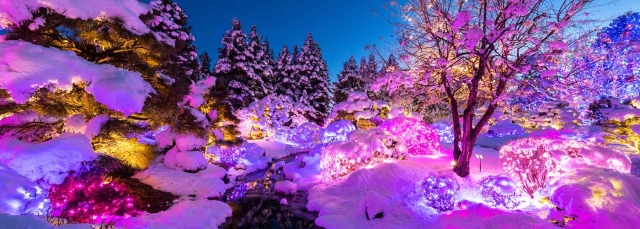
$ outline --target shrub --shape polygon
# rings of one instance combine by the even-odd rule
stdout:
[[[445,176],[441,176],[431,175],[424,180],[421,185],[424,191],[423,195],[426,201],[426,205],[431,207],[435,209],[439,212],[443,212],[453,210],[454,204],[455,204],[454,199],[458,192],[460,188],[457,182],[453,179]]]
[[[521,203],[516,199],[521,195],[517,188],[517,184],[510,178],[506,175],[496,175],[494,176],[489,176],[484,178],[480,181],[481,191],[484,201],[494,206],[502,206],[508,209],[512,209],[518,206]]]
[[[402,117],[395,117],[397,118],[390,119],[384,122],[379,128],[389,132],[393,135],[404,141],[404,142],[407,147],[408,153],[412,155],[437,155],[441,154],[441,144],[439,138],[435,129],[421,121],[412,118]]]

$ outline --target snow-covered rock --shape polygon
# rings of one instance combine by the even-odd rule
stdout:
[[[79,170],[84,162],[94,160],[97,156],[92,149],[90,141],[85,135],[68,133],[63,133],[57,138],[41,143],[32,143],[24,142],[14,139],[6,139],[0,140],[0,164],[4,164],[10,168],[15,170],[21,175],[46,187],[51,184],[61,184],[70,172]]]
[[[207,168],[208,162],[201,151],[185,151],[179,152],[175,147],[168,151],[164,158],[164,165],[170,168],[178,170],[189,171],[199,171]]]
[[[276,192],[287,194],[292,194],[296,192],[297,191],[297,187],[296,184],[288,180],[286,180],[276,183],[275,187],[274,188]]]

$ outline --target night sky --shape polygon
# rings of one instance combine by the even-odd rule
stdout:
[[[230,28],[232,18],[237,17],[240,21],[246,34],[249,32],[251,25],[256,24],[259,34],[268,39],[271,47],[277,55],[285,43],[291,50],[294,44],[302,45],[308,32],[312,33],[314,38],[321,46],[324,57],[327,61],[332,81],[336,79],[336,75],[342,67],[342,63],[348,59],[350,55],[355,55],[359,62],[360,56],[368,56],[369,52],[364,50],[366,44],[382,44],[380,37],[388,38],[394,32],[387,21],[371,12],[373,10],[388,16],[388,11],[381,7],[386,0],[238,0],[220,0],[208,1],[186,0],[175,0],[187,12],[190,24],[194,26],[193,32],[199,52],[207,51],[211,54],[212,58],[217,59],[217,50],[224,32]]]
[[[332,82],[336,80],[336,75],[342,67],[342,63],[348,59],[350,55],[354,55],[359,62],[360,57],[366,56],[370,53],[363,48],[369,44],[377,44],[384,48],[385,41],[380,40],[381,36],[388,42],[393,31],[389,23],[379,16],[373,13],[373,10],[384,16],[388,16],[389,12],[381,6],[388,0],[215,0],[211,1],[189,0],[174,0],[190,15],[189,22],[194,27],[193,32],[199,52],[208,51],[215,62],[222,35],[229,29],[233,17],[240,19],[244,30],[247,34],[252,24],[256,24],[259,34],[268,39],[272,48],[277,55],[285,43],[291,50],[294,44],[302,45],[308,32],[312,33],[315,39],[321,46],[324,57],[327,61]],[[630,11],[640,11],[640,0],[596,0],[592,6],[599,10],[590,9],[586,10],[592,18],[603,20],[600,26],[606,26],[612,18]]]

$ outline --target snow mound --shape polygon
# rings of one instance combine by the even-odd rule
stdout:
[[[384,213],[389,210],[390,206],[387,199],[374,191],[371,191],[361,200],[360,205],[361,210],[365,212],[365,216],[367,220],[372,220],[377,219],[384,218]]]
[[[0,222],[2,222],[1,228],[39,229],[90,229],[95,228],[88,224],[70,224],[59,226],[54,226],[47,222],[44,216],[26,215],[11,215],[0,213]]]
[[[210,165],[205,169],[196,173],[189,173],[178,171],[168,168],[163,163],[153,163],[149,168],[136,174],[133,178],[137,179],[144,183],[152,186],[156,189],[172,193],[173,194],[181,196],[196,195],[197,198],[218,197],[227,189],[233,186],[230,184],[225,184],[221,178],[225,176],[226,172],[224,169],[213,165]]]
[[[274,188],[276,192],[287,194],[292,194],[296,192],[297,191],[297,187],[296,184],[288,180],[286,180],[276,183],[275,187]]]
[[[25,20],[33,18],[31,12],[41,7],[49,8],[70,18],[103,20],[109,17],[116,17],[122,19],[126,28],[137,35],[141,35],[150,32],[149,28],[141,20],[139,16],[147,13],[151,10],[150,6],[136,0],[114,0],[92,1],[60,0],[45,1],[37,0],[2,0],[0,3],[0,29],[4,29],[13,24],[17,24]]]
[[[109,119],[109,116],[103,114],[99,115],[98,115],[87,122],[86,126],[85,133],[87,137],[92,138],[96,136],[100,133],[102,125],[106,123]]]
[[[640,220],[635,213],[640,212],[640,178],[628,174],[624,174],[604,169],[594,168],[592,169],[583,169],[571,172],[557,179],[551,186],[552,194],[549,199],[555,207],[549,209],[548,220],[554,220],[558,224],[567,228],[629,228],[630,225],[640,225]]]
[[[166,148],[174,145],[174,141],[176,138],[176,134],[172,132],[170,128],[168,126],[166,129],[158,133],[155,137],[156,143],[158,147],[162,148]]]
[[[304,155],[298,156],[299,159],[286,163],[283,167],[283,171],[287,179],[289,179],[296,183],[298,190],[307,190],[311,187],[321,182],[321,166],[320,168],[321,154],[315,154],[312,156]]]
[[[88,82],[89,86],[85,88],[87,92],[93,95],[97,102],[101,103],[112,109],[119,111],[126,115],[141,112],[145,101],[149,94],[155,92],[149,83],[143,80],[139,73],[129,71],[109,65],[97,65],[81,58],[71,51],[66,51],[35,45],[27,42],[13,41],[0,42],[0,67],[0,73],[3,77],[0,81],[0,88],[6,89],[17,103],[25,103],[36,90],[53,85],[65,90],[71,90],[73,83]]]
[[[557,227],[552,224],[533,215],[521,212],[509,212],[479,204],[467,204],[466,209],[453,211],[448,214],[443,215],[437,219],[436,224],[432,228],[442,229],[459,228],[490,229],[506,229],[519,228],[542,229],[553,229]]]
[[[20,175],[10,168],[0,165],[0,213],[7,213],[12,215],[29,214],[42,214],[44,213],[46,193],[42,187],[30,181],[25,177]]]
[[[169,168],[186,171],[199,171],[207,168],[208,162],[203,153],[199,151],[185,151],[179,152],[174,148],[170,149],[164,157],[164,164]]]
[[[224,202],[202,199],[200,200],[180,202],[166,211],[154,214],[148,214],[141,216],[129,218],[116,222],[116,226],[127,228],[152,228],[175,229],[216,229],[220,224],[224,223],[226,218],[232,216],[232,209]]]
[[[323,133],[323,143],[326,144],[338,141],[346,141],[347,139],[347,134],[357,129],[356,128],[351,122],[350,122],[346,120],[341,120],[330,123],[327,127],[326,127]]]
[[[591,166],[608,169],[612,169],[622,173],[630,173],[631,169],[631,162],[628,156],[620,151],[602,146],[592,145],[594,146],[585,146],[579,151],[580,156],[569,160],[562,161],[560,166],[563,170],[570,171]]]
[[[79,170],[84,162],[94,160],[97,156],[92,149],[90,141],[86,136],[79,134],[64,133],[57,138],[41,143],[30,143],[12,139],[8,139],[0,140],[0,163],[5,165],[34,182],[38,182],[45,187],[50,184],[61,184],[70,172]]]
[[[176,143],[176,147],[181,151],[197,150],[201,148],[206,144],[206,140],[204,139],[191,134],[187,134],[189,135],[177,135],[175,139]]]

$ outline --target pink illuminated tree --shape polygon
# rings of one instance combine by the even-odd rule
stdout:
[[[397,7],[401,19],[394,24],[399,29],[401,50],[405,53],[418,70],[417,74],[435,85],[443,91],[450,106],[454,135],[454,147],[453,154],[455,162],[454,172],[463,178],[469,175],[469,165],[475,142],[481,131],[506,95],[505,91],[516,76],[528,71],[534,63],[526,60],[533,55],[549,58],[562,53],[564,43],[557,34],[570,24],[574,18],[591,0],[565,0],[558,2],[546,0],[410,0],[406,5]],[[474,118],[479,107],[485,111],[476,122]]]

